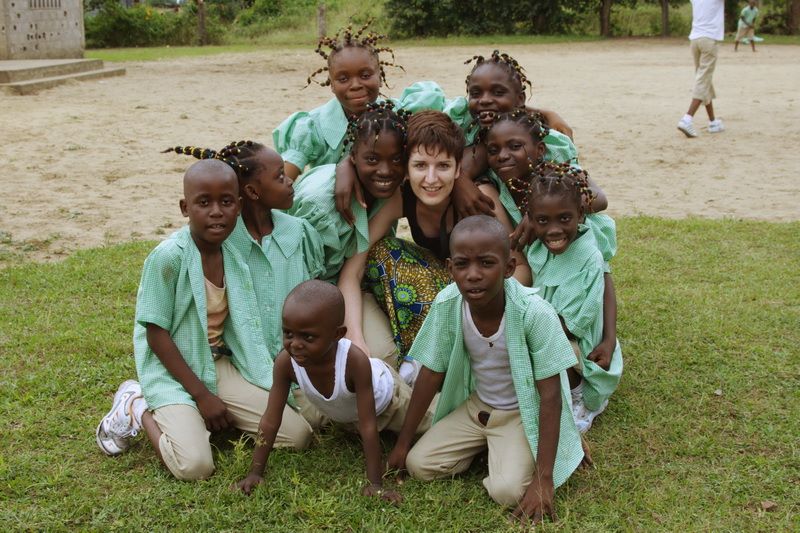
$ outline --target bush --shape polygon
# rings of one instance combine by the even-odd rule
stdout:
[[[198,40],[196,12],[194,6],[185,6],[178,12],[156,10],[148,6],[123,7],[113,0],[104,3],[94,15],[88,13],[85,17],[86,42],[88,48],[128,47],[196,44]],[[207,39],[209,44],[217,44],[223,41],[224,30],[212,10],[207,9],[206,24]]]

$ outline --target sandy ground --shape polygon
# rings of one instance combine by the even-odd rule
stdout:
[[[316,107],[331,97],[329,89],[312,86],[302,91],[306,76],[321,64],[311,50],[297,49],[126,64],[127,76],[100,81],[74,83],[25,97],[0,94],[0,180],[10,202],[0,213],[0,243],[9,250],[39,259],[57,259],[79,248],[144,238],[159,238],[183,224],[178,208],[182,173],[191,161],[183,156],[158,153],[168,146],[189,144],[218,147],[232,140],[250,138],[271,143],[271,130],[292,111]],[[573,127],[582,163],[608,192],[611,215],[632,215],[728,217],[782,221],[800,219],[800,151],[796,145],[800,134],[800,47],[762,45],[755,55],[746,48],[735,54],[728,42],[721,49],[715,79],[718,97],[714,105],[727,126],[723,134],[687,139],[674,128],[689,103],[693,70],[687,41],[624,41],[506,47],[526,68],[535,85],[532,104],[559,111]],[[435,79],[452,97],[464,94],[465,60],[477,52],[488,54],[492,47],[399,48],[396,56],[407,72],[388,71],[392,95],[414,80]],[[704,130],[707,120],[701,109],[695,124]]]

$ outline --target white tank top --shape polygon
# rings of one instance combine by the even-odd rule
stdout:
[[[484,337],[478,330],[474,323],[467,302],[463,302],[462,313],[462,327],[465,345],[469,353],[472,373],[475,379],[476,392],[480,400],[495,409],[504,410],[513,410],[518,408],[518,400],[512,378],[505,336],[505,314],[502,319],[497,332],[488,337]]]
[[[345,380],[346,367],[351,341],[345,338],[339,340],[335,359],[334,386],[331,396],[327,398],[317,391],[304,368],[300,367],[294,360],[290,358],[299,387],[306,395],[309,401],[323,414],[332,420],[339,423],[356,422],[358,418],[356,394],[348,390]],[[375,403],[375,409],[376,415],[380,415],[388,406],[392,400],[394,389],[394,378],[388,366],[381,359],[369,358],[372,369],[372,385]]]

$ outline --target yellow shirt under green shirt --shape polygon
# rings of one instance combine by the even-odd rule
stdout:
[[[186,363],[210,391],[216,395],[216,371],[207,336],[208,332],[205,280],[200,254],[187,226],[174,233],[155,248],[145,260],[138,290],[134,330],[134,352],[138,376],[149,408],[153,409],[172,404],[196,405],[192,397],[162,364],[147,342],[146,324],[152,323],[168,331]],[[226,240],[222,245],[226,292],[230,304],[222,336],[225,345],[232,351],[231,362],[248,382],[268,390],[272,383],[272,364],[260,325],[260,318],[249,269],[230,242]]]

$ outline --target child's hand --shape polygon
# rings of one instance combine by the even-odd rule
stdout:
[[[522,220],[514,230],[509,237],[511,249],[522,252],[524,248],[532,243],[536,239],[527,216],[523,216]]]
[[[470,216],[484,214],[490,216],[494,216],[494,201],[480,191],[473,181],[463,176],[456,180],[452,193],[451,192],[454,205],[460,217],[463,218]]]
[[[206,424],[207,429],[211,432],[226,429],[233,425],[233,420],[224,403],[220,398],[210,392],[202,396],[195,398],[198,409]]]
[[[240,490],[249,496],[252,492],[254,488],[263,482],[263,477],[256,474],[250,473],[246,478],[242,480],[237,482],[231,486],[231,490]]]
[[[535,525],[541,522],[545,516],[549,516],[552,521],[558,520],[553,504],[554,496],[554,489],[552,481],[539,480],[535,471],[533,479],[522,499],[512,513],[512,519],[525,523],[529,520],[531,525]]]
[[[337,165],[334,194],[336,209],[347,223],[352,226],[355,222],[355,216],[352,211],[351,206],[351,201],[354,196],[359,204],[366,209],[366,203],[364,199],[363,190],[358,181],[353,167],[349,160],[345,160]]]
[[[387,471],[396,473],[397,477],[402,477],[406,467],[406,458],[408,450],[395,446],[390,453],[387,459]]]
[[[616,346],[616,341],[612,347],[610,344],[603,341],[591,352],[586,357],[605,370],[609,370],[613,353]]]
[[[370,483],[362,489],[362,495],[369,497],[379,496],[383,500],[395,505],[402,503],[402,496],[396,491],[388,489],[383,489],[381,485],[377,485]]]

